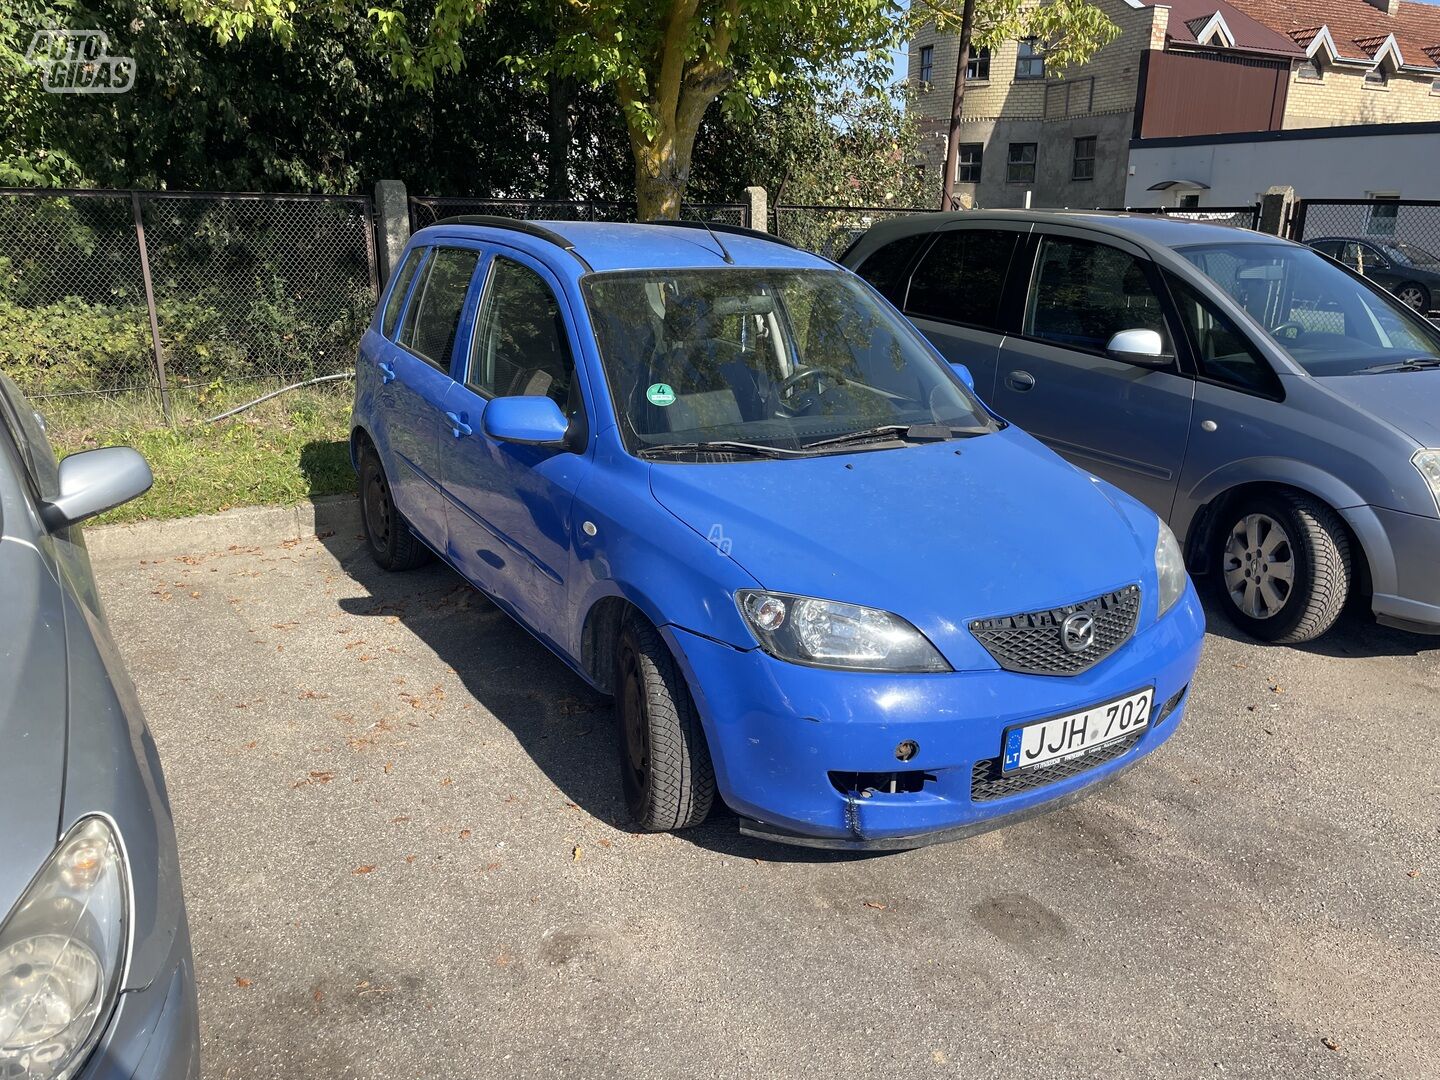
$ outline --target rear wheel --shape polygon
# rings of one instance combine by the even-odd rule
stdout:
[[[692,697],[677,664],[659,633],[645,620],[633,617],[622,629],[618,645],[615,696],[620,741],[622,786],[628,811],[637,826],[648,831],[678,830],[700,824],[708,815],[714,798],[715,782],[708,746]]]
[[[377,564],[386,570],[397,571],[412,569],[428,561],[431,553],[411,530],[409,524],[394,505],[390,487],[382,464],[374,447],[367,447],[362,455],[360,471],[360,492],[364,530],[370,551]]]
[[[1226,518],[1229,527],[1217,535],[1216,554],[1219,592],[1230,616],[1245,632],[1263,641],[1292,644],[1313,640],[1331,628],[1345,605],[1351,582],[1350,539],[1342,521],[1329,507],[1309,496],[1290,492],[1278,492],[1250,497],[1234,505]]]
[[[1429,292],[1420,284],[1413,282],[1406,282],[1395,289],[1394,294],[1402,303],[1416,311],[1424,313],[1429,311],[1431,302]]]

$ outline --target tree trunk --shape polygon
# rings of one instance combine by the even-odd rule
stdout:
[[[655,219],[678,220],[688,180],[693,147],[705,105],[691,102],[688,107],[679,109],[675,118],[663,121],[653,135],[647,135],[632,122],[630,129],[632,151],[635,162],[635,182],[638,220],[643,222]]]
[[[965,0],[962,13],[962,22],[947,143],[942,189],[941,210],[955,209],[954,187],[958,170],[959,139],[962,121],[967,69],[970,55],[976,0]]]
[[[545,198],[552,200],[563,200],[573,197],[569,172],[570,148],[572,135],[571,108],[575,84],[572,79],[551,72],[548,78],[548,111]]]

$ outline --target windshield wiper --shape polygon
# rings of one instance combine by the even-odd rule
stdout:
[[[1440,357],[1430,356],[1415,356],[1399,362],[1376,365],[1362,369],[1362,373],[1387,373],[1394,372],[1424,370],[1440,368]]]
[[[722,440],[711,440],[650,445],[640,448],[637,453],[644,457],[702,453],[717,453],[776,458],[802,455],[803,451],[738,441]]]
[[[956,437],[984,434],[982,429],[958,428],[935,424],[889,424],[805,443],[804,450],[820,448],[899,440],[918,442],[944,441]]]

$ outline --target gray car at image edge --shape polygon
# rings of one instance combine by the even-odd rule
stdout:
[[[860,237],[842,257],[920,328],[947,360],[969,366],[981,398],[1001,416],[1034,434],[1077,465],[1146,501],[1183,539],[1191,572],[1210,575],[1227,612],[1241,628],[1260,640],[1300,643],[1325,633],[1350,599],[1366,598],[1379,622],[1419,632],[1440,634],[1440,330],[1368,280],[1309,248],[1250,230],[1156,216],[1076,211],[971,211],[917,215],[881,222]]]
[[[78,522],[148,490],[152,474],[137,452],[119,446],[73,454],[57,465],[38,417],[10,381],[0,374],[0,631],[0,999],[0,1076],[8,1080],[133,1077],[178,1080],[200,1074],[196,992],[171,812],[154,744],[103,616]]]

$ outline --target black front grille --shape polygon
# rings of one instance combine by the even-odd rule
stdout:
[[[1000,757],[976,761],[972,769],[972,801],[985,802],[1041,787],[1082,774],[1123,755],[1136,745],[1145,729],[1141,729],[1080,757],[1006,775],[1001,772],[1001,761]]]
[[[1050,675],[1074,675],[1089,669],[1129,639],[1138,619],[1141,595],[1137,584],[1086,601],[1065,607],[972,621],[968,628],[1003,669],[1019,673]],[[1094,621],[1094,641],[1078,651],[1069,651],[1062,642],[1062,626],[1068,617],[1082,611],[1091,615]]]

